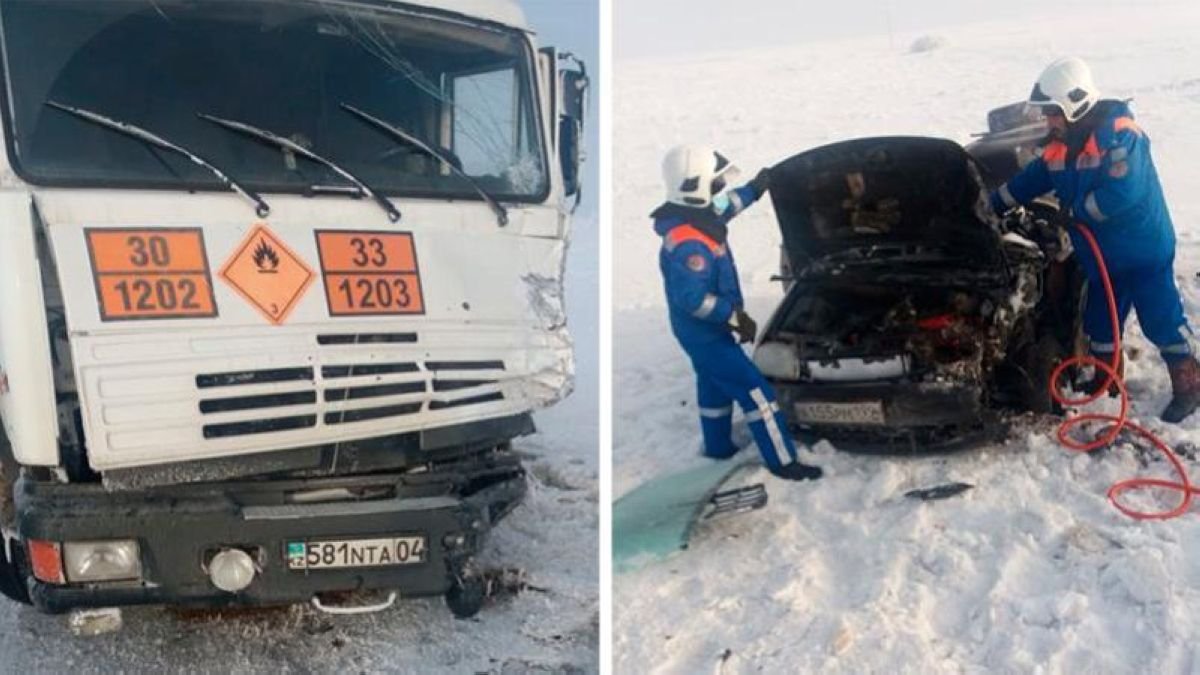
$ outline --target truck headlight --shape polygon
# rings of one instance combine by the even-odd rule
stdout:
[[[139,546],[136,540],[108,540],[100,541],[66,542],[62,545],[64,566],[67,580],[71,583],[126,580],[139,580],[142,575]]]
[[[799,380],[801,376],[801,363],[793,347],[784,343],[774,342],[763,342],[754,350],[753,361],[764,375],[785,380]]]

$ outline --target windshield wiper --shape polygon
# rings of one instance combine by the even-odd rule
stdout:
[[[316,153],[293,141],[266,130],[258,128],[242,122],[221,118],[203,113],[197,113],[200,118],[222,127],[251,137],[263,142],[288,150],[327,167],[354,185],[358,189],[359,195],[369,196],[383,208],[392,222],[398,222],[402,216],[399,211],[387,198],[373,190],[364,182],[332,161]]]
[[[441,162],[446,166],[456,175],[467,181],[489,206],[496,216],[499,224],[502,227],[508,224],[508,215],[506,209],[482,187],[476,179],[466,173],[442,151],[436,149],[408,132],[348,104],[340,103],[341,108],[392,136],[394,138],[410,145],[422,151]]]
[[[182,155],[198,165],[207,169],[214,175],[229,189],[254,203],[257,215],[264,218],[270,213],[270,207],[258,194],[240,184],[203,158],[139,126],[114,119],[93,111],[67,105],[48,99],[46,105],[106,128],[113,130],[142,141],[149,145],[167,150]]]

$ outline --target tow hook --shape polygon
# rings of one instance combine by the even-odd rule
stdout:
[[[350,605],[340,606],[323,604],[318,595],[314,595],[311,599],[311,603],[313,607],[325,613],[333,615],[349,615],[373,613],[379,612],[389,608],[394,604],[398,597],[397,591],[391,591],[386,599],[380,603],[369,605]]]

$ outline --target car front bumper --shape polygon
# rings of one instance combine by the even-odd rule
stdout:
[[[973,444],[996,435],[1002,428],[999,418],[984,406],[982,386],[963,383],[928,383],[890,382],[805,384],[793,382],[773,381],[780,407],[789,423],[806,439],[828,438],[842,449],[869,452],[914,452],[947,450]],[[879,403],[882,407],[882,420],[874,423],[815,421],[798,418],[797,403]]]

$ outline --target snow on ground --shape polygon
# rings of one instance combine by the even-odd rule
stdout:
[[[538,589],[499,599],[471,620],[455,620],[440,598],[402,601],[382,613],[356,617],[331,617],[305,606],[215,614],[177,611],[158,607],[124,609],[124,628],[121,632],[90,638],[72,637],[63,617],[48,616],[0,598],[0,672],[297,672],[516,673],[578,674],[598,672],[599,613],[597,400],[596,335],[596,220],[593,212],[578,219],[567,274],[568,310],[578,358],[576,391],[569,399],[535,417],[540,433],[517,441],[516,447],[529,455],[530,493],[525,502],[497,527],[485,546],[482,561],[484,568],[518,568],[528,575],[527,582]]]
[[[1116,479],[1166,471],[1163,462],[1144,462],[1128,445],[1082,457],[1056,447],[1049,424],[1037,422],[1001,445],[920,460],[844,455],[823,441],[806,454],[828,472],[819,484],[789,485],[760,473],[771,495],[766,509],[707,528],[689,551],[614,579],[615,672],[1200,672],[1200,565],[1200,513],[1163,523],[1133,523],[1107,504],[1104,491]],[[984,128],[987,109],[1025,97],[1042,66],[1068,52],[1088,59],[1108,96],[1131,98],[1149,136],[1179,234],[1178,278],[1190,316],[1200,323],[1200,172],[1200,43],[1200,6],[1164,2],[1151,9],[1124,1],[1090,4],[1080,17],[938,27],[942,48],[917,54],[906,50],[922,34],[868,38],[668,60],[617,62],[615,112],[614,496],[619,496],[653,475],[697,465],[700,439],[690,369],[667,329],[655,239],[647,215],[661,198],[659,158],[675,142],[708,142],[736,160],[747,174],[804,149],[853,137],[900,134],[945,136],[962,142]],[[734,222],[731,238],[753,315],[764,321],[782,293],[768,278],[777,269],[779,236],[768,199]],[[1165,370],[1135,324],[1131,322],[1129,383],[1136,416],[1173,443],[1200,442],[1200,416],[1172,428],[1155,419],[1170,395]],[[953,481],[976,485],[962,496],[937,503],[904,499],[906,491]]]

